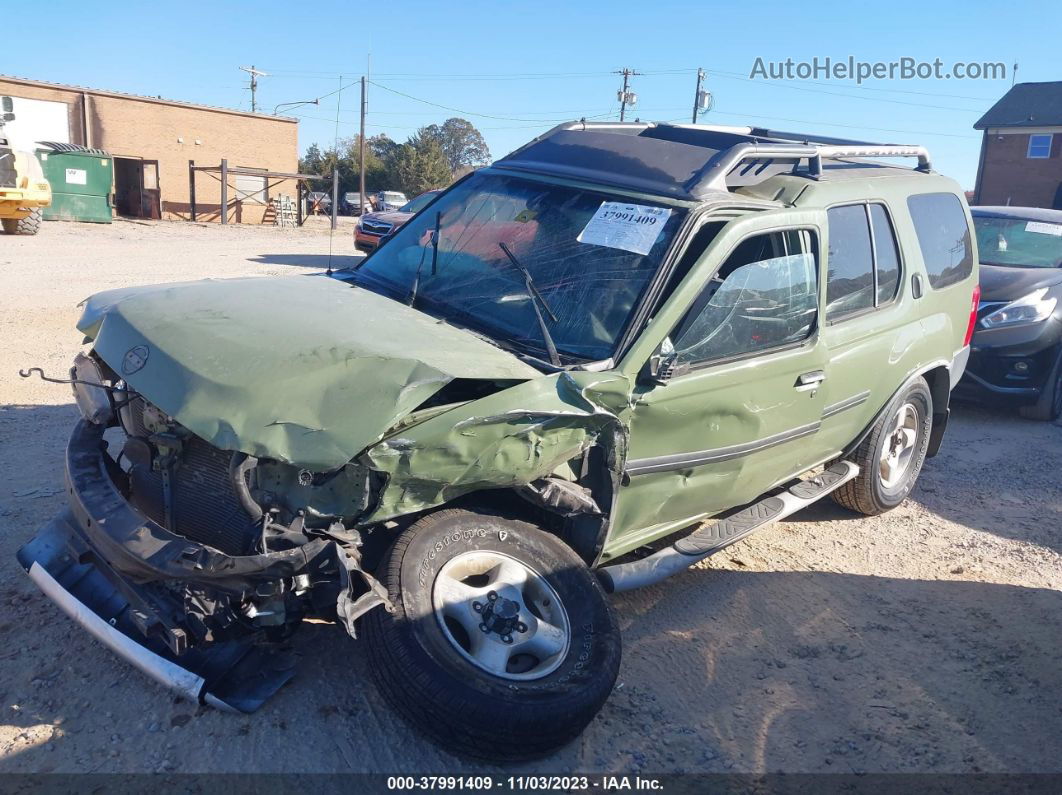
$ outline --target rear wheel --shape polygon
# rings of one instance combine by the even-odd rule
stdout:
[[[1047,378],[1041,394],[1036,403],[1030,406],[1024,406],[1019,409],[1022,416],[1028,419],[1043,421],[1055,421],[1062,415],[1062,348],[1060,348],[1059,354],[1052,369]]]
[[[8,234],[35,235],[38,233],[42,219],[42,213],[39,209],[34,211],[29,215],[20,219],[2,219],[2,225],[4,233]]]
[[[578,556],[557,538],[523,521],[463,510],[444,510],[420,519],[398,538],[381,573],[396,611],[375,610],[366,617],[366,638],[373,675],[384,696],[418,729],[451,751],[503,762],[538,757],[575,738],[595,716],[613,688],[620,661],[620,633],[599,583]]]
[[[845,507],[867,515],[876,515],[892,509],[904,501],[913,487],[924,463],[932,422],[932,399],[930,391],[924,379],[919,378],[896,396],[883,413],[871,432],[848,459],[860,466],[860,475],[832,493],[834,500]]]

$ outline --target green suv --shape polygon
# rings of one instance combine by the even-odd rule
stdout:
[[[978,289],[970,214],[958,185],[932,172],[925,149],[838,141],[750,128],[579,122],[562,126],[445,190],[358,267],[326,276],[222,280],[113,290],[89,298],[78,326],[87,339],[70,376],[81,415],[66,452],[69,505],[19,551],[20,562],[44,592],[106,644],[155,678],[204,703],[251,712],[294,675],[283,641],[307,618],[333,620],[365,645],[379,689],[417,728],[460,754],[510,760],[540,755],[577,736],[608,698],[620,666],[620,636],[607,594],[656,582],[828,494],[853,511],[875,515],[901,504],[943,439],[951,390],[964,370]],[[886,165],[873,159],[911,157],[916,168]]]

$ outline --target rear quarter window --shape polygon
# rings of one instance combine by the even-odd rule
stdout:
[[[936,290],[964,281],[971,273],[973,266],[973,252],[969,226],[959,198],[952,193],[929,193],[909,196],[907,200],[909,210],[913,221],[930,284]]]

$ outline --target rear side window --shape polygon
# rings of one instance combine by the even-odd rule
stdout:
[[[873,252],[865,205],[860,204],[829,208],[828,213],[829,231],[826,320],[835,320],[848,314],[873,307],[875,302]]]
[[[973,256],[970,232],[966,217],[958,197],[949,193],[932,193],[908,196],[907,202],[915,228],[930,284],[934,288],[939,289],[965,280],[972,272]]]
[[[877,283],[877,301],[879,305],[891,301],[896,295],[899,284],[899,256],[893,228],[887,212],[881,204],[871,204],[869,207],[874,245]]]

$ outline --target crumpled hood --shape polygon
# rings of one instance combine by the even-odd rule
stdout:
[[[203,281],[121,289],[98,293],[87,300],[78,328],[93,342],[98,355],[136,390],[191,431],[220,448],[283,460],[318,472],[338,468],[381,437],[387,429],[456,377],[520,382],[541,375],[537,370],[470,334],[372,292],[326,278],[297,276]]]

